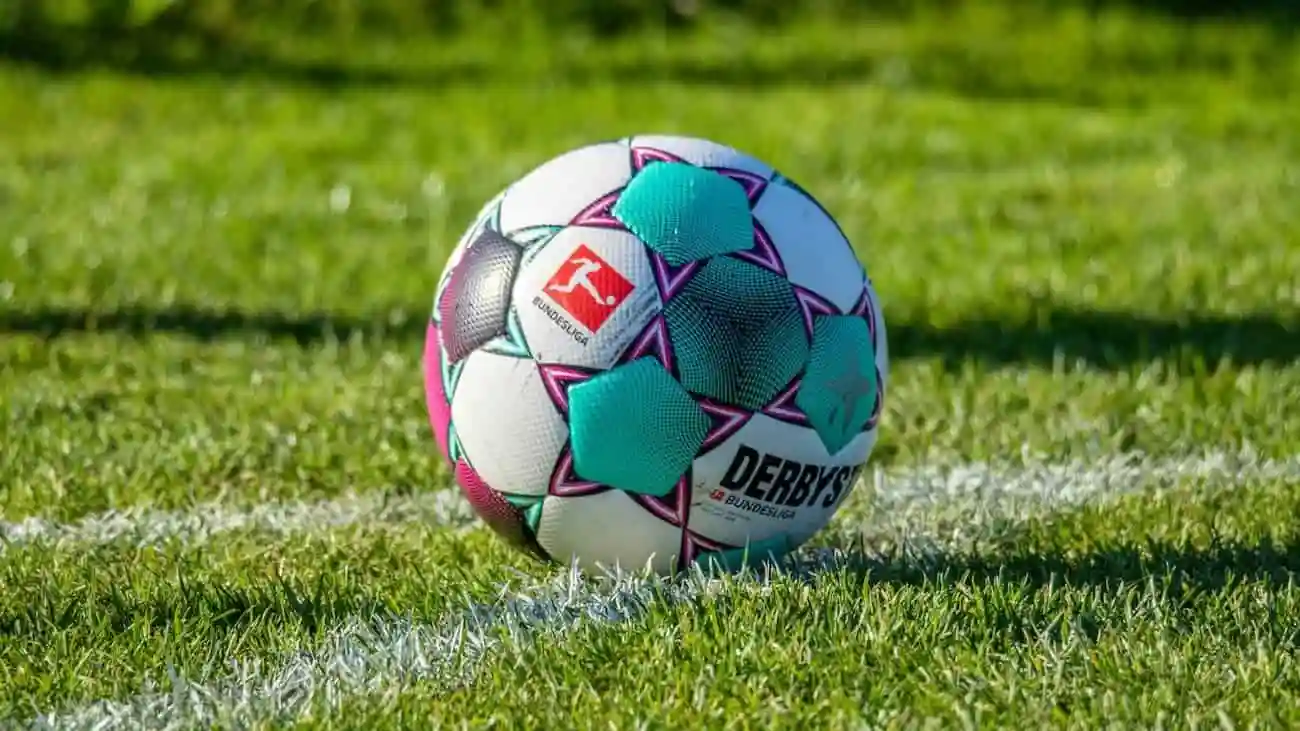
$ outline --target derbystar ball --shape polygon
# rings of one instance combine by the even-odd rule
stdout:
[[[593,568],[649,569],[665,575],[701,560],[730,564],[782,556],[822,529],[850,493],[875,444],[888,373],[885,322],[870,280],[836,221],[810,194],[766,164],[727,146],[701,139],[673,136],[639,136],[577,148],[544,163],[488,202],[456,245],[439,280],[426,340],[424,364],[428,409],[436,441],[459,486],[482,519],[512,544],[546,559]]]

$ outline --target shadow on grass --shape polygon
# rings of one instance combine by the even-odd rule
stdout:
[[[11,606],[0,614],[0,636],[40,637],[77,628],[104,627],[115,633],[128,632],[142,624],[159,630],[179,622],[189,625],[204,624],[218,631],[229,632],[254,624],[297,625],[310,635],[354,616],[378,616],[387,611],[385,603],[375,598],[341,595],[335,587],[313,586],[285,579],[244,587],[186,577],[176,591],[157,592],[152,596],[145,596],[112,582],[101,582],[58,596],[43,592],[34,594],[36,601]]]
[[[1217,542],[1206,548],[1190,548],[1153,542],[1146,545],[1122,545],[1089,552],[1020,553],[998,556],[956,556],[948,554],[871,558],[857,546],[837,546],[851,556],[844,567],[857,574],[869,576],[872,582],[910,585],[1020,583],[1036,587],[1069,585],[1113,587],[1125,583],[1144,583],[1153,578],[1163,578],[1176,586],[1212,591],[1242,582],[1267,581],[1286,583],[1300,577],[1300,543],[1292,540],[1276,544],[1247,544],[1229,541]]]
[[[61,51],[58,45],[7,42],[0,38],[0,60],[50,73],[74,73],[102,69],[160,79],[174,78],[263,79],[283,84],[328,89],[379,87],[438,87],[480,83],[500,73],[487,64],[471,61],[442,62],[413,69],[394,68],[343,61],[298,59],[267,52],[254,46],[228,42],[196,53],[180,54],[147,45],[123,50],[115,55]],[[94,41],[78,39],[74,47],[93,45]]]
[[[1033,322],[1018,322],[978,316],[942,329],[915,321],[888,321],[888,340],[891,360],[938,359],[950,369],[972,361],[993,365],[1074,363],[1080,361],[1094,368],[1120,370],[1158,360],[1186,369],[1213,368],[1224,359],[1236,365],[1287,364],[1300,361],[1300,320],[1262,313],[1235,316],[1191,314],[1171,319],[1128,313],[1046,306]],[[249,338],[294,342],[303,347],[352,339],[414,342],[423,339],[427,323],[422,317],[406,313],[388,319],[343,316],[329,313],[291,314],[177,306],[168,308],[129,307],[105,311],[52,308],[29,311],[0,310],[0,334],[28,334],[50,339],[77,333],[110,333],[142,338],[157,334],[185,336],[202,341]]]
[[[1138,588],[1154,588],[1161,603],[1190,608],[1203,596],[1262,582],[1281,587],[1293,585],[1300,573],[1300,545],[1294,538],[1278,543],[1217,542],[1203,549],[1157,542],[1142,545],[1126,544],[1086,551],[1025,553],[988,557],[939,554],[877,557],[855,545],[838,546],[847,557],[835,564],[837,572],[876,586],[908,586],[931,590],[961,586],[974,590],[1007,588],[969,606],[961,621],[970,622],[970,643],[1010,646],[1060,637],[1065,621],[1071,633],[1078,633],[1095,642],[1111,622],[1088,611],[1063,611],[1058,601],[1031,601],[1015,589],[1089,589],[1114,597]],[[1275,626],[1268,629],[1297,635],[1295,627]],[[820,572],[799,575],[814,581]]]
[[[577,87],[594,84],[642,85],[665,84],[759,91],[779,87],[830,88],[873,83],[904,89],[912,88],[944,91],[969,99],[994,102],[1036,101],[1088,107],[1133,102],[1145,95],[1147,87],[1100,83],[1110,79],[1148,75],[1160,71],[1195,70],[1214,74],[1229,70],[1234,62],[1230,55],[1185,58],[1157,69],[1145,60],[1098,60],[1089,84],[1070,77],[1054,78],[1007,68],[1003,61],[976,61],[962,48],[929,47],[901,53],[868,48],[841,48],[835,56],[813,47],[776,59],[736,59],[668,58],[647,62],[609,59],[594,63],[581,57],[556,59],[543,70],[514,75],[501,65],[470,59],[413,64],[404,67],[362,62],[294,59],[245,48],[207,57],[177,57],[150,54],[132,55],[120,60],[82,59],[49,60],[33,54],[0,54],[0,59],[52,73],[73,73],[102,68],[157,79],[263,80],[279,84],[334,91],[350,89],[433,89],[480,86],[488,82]]]
[[[831,49],[810,44],[779,58],[759,59],[728,54],[716,58],[598,59],[557,50],[542,74],[529,72],[521,79],[573,85],[601,82],[632,85],[666,83],[758,90],[775,86],[828,87],[873,81],[946,90],[972,98],[994,100],[1038,99],[1085,105],[1099,104],[1118,92],[1096,82],[1105,77],[1126,77],[1182,69],[1216,72],[1231,72],[1240,64],[1239,54],[1211,49],[1150,57],[1142,53],[1099,55],[1090,62],[1086,78],[1054,78],[1011,66],[999,58],[978,59],[962,44],[921,46],[902,52],[851,44]],[[279,83],[327,89],[358,88],[432,88],[479,85],[489,80],[510,81],[509,69],[489,60],[443,59],[436,62],[415,60],[407,66],[373,64],[347,54],[311,59],[259,42],[181,25],[131,33],[69,28],[43,34],[16,31],[0,34],[0,60],[55,74],[103,69],[156,78],[264,79]],[[1218,0],[1080,0],[1093,13],[1121,7],[1192,22],[1244,21],[1269,25],[1279,37],[1293,37],[1300,18],[1300,5],[1279,0],[1225,4]],[[428,43],[444,43],[445,37],[430,34]],[[870,17],[845,23],[872,22]]]
[[[357,338],[415,340],[424,336],[426,326],[423,320],[404,315],[396,323],[386,323],[382,320],[323,313],[292,314],[272,311],[246,311],[234,309],[212,309],[188,306],[175,306],[163,308],[126,307],[104,311],[54,308],[20,312],[0,310],[0,334],[32,334],[51,339],[78,333],[113,333],[143,338],[153,335],[180,335],[203,341],[246,338],[261,338],[293,341],[302,346],[310,346],[334,340],[345,341]]]
[[[1226,2],[1222,0],[1086,0],[1083,5],[1093,11],[1118,8],[1189,22],[1220,22],[1229,21],[1262,22],[1281,29],[1293,29],[1300,20],[1300,7],[1292,0],[1238,0]]]
[[[477,84],[490,79],[509,81],[508,71],[484,60],[444,61],[402,67],[382,66],[347,59],[311,60],[268,52],[251,45],[228,42],[198,53],[179,54],[145,45],[115,54],[61,52],[57,44],[7,43],[0,39],[0,59],[53,73],[75,73],[98,68],[156,78],[214,77],[228,80],[263,79],[286,84],[335,89],[351,87],[426,88]],[[877,74],[882,60],[879,55],[852,48],[841,49],[838,57],[813,48],[781,63],[669,58],[649,62],[620,60],[592,63],[580,58],[555,58],[546,74],[531,76],[550,83],[584,84],[603,81],[632,84],[663,83],[749,88],[791,84],[829,86],[867,81]],[[993,81],[1006,76],[978,74],[976,81]],[[90,40],[71,44],[76,48],[94,45]]]
[[[1121,312],[1048,306],[1037,321],[1012,323],[992,317],[975,317],[941,329],[921,323],[887,323],[891,358],[939,358],[950,368],[972,359],[991,364],[1035,363],[1046,366],[1059,358],[1068,363],[1078,361],[1100,368],[1119,368],[1159,360],[1187,366],[1203,364],[1210,368],[1225,359],[1237,365],[1285,364],[1300,361],[1300,321],[1266,313],[1234,315],[1190,314],[1171,319]]]

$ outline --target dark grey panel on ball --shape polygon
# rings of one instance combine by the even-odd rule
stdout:
[[[522,249],[500,233],[489,229],[485,230],[472,242],[452,272],[439,305],[443,342],[448,359],[452,362],[460,361],[476,349],[507,332],[507,317],[514,282],[522,257]]]

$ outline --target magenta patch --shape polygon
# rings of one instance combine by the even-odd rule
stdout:
[[[495,531],[513,545],[540,555],[540,550],[530,533],[519,510],[506,500],[504,496],[487,485],[479,474],[465,460],[458,460],[455,464],[454,471],[457,482],[471,505],[482,519]]]
[[[431,321],[427,330],[423,364],[424,368],[427,407],[430,421],[439,449],[444,458],[450,460],[448,437],[451,414],[450,405],[446,395],[442,374],[441,342],[439,328]]]

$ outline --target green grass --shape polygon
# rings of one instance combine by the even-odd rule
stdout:
[[[1300,436],[1300,238],[1300,49],[1260,27],[1180,26],[1132,16],[1029,15],[990,10],[892,25],[796,26],[758,38],[732,25],[678,40],[637,36],[603,48],[566,36],[547,49],[525,32],[503,53],[484,36],[436,47],[374,42],[331,57],[305,43],[258,73],[195,70],[152,77],[107,69],[69,74],[0,66],[0,526],[88,523],[61,538],[0,546],[0,719],[15,720],[168,687],[170,673],[208,687],[233,682],[232,660],[274,668],[292,651],[320,646],[351,618],[399,614],[434,627],[505,590],[541,593],[557,572],[512,552],[483,530],[386,517],[290,530],[222,529],[201,541],[109,535],[104,511],[149,507],[180,517],[204,503],[240,511],[275,502],[342,500],[354,492],[396,501],[449,484],[428,431],[419,368],[424,322],[448,248],[486,198],[539,162],[578,144],[647,130],[715,137],[770,161],[819,196],[848,232],[876,282],[889,328],[892,371],[883,433],[872,464],[893,469],[1050,461],[1095,465],[1126,451],[1169,462],[1210,451],[1293,459]],[[1127,494],[1073,505],[964,501],[874,513],[865,492],[815,544],[850,550],[859,560],[812,576],[731,580],[692,601],[654,601],[617,624],[589,618],[525,634],[502,635],[463,685],[420,674],[362,693],[315,699],[312,715],[248,711],[255,725],[323,728],[468,727],[830,728],[940,726],[1256,725],[1295,726],[1299,613],[1296,468],[1286,473],[1164,480],[1134,471]],[[897,547],[900,534],[932,547],[920,556]]]
[[[731,591],[724,597],[655,613],[617,632],[593,625],[556,644],[540,644],[493,659],[476,684],[431,707],[417,689],[397,700],[373,704],[370,715],[340,714],[358,729],[399,712],[434,712],[439,722],[527,719],[532,728],[556,728],[573,716],[591,727],[627,727],[648,716],[666,728],[708,723],[736,727],[845,727],[887,720],[898,727],[936,718],[946,726],[1021,727],[1066,723],[1144,725],[1157,721],[1215,723],[1219,710],[1242,723],[1296,724],[1293,688],[1300,676],[1293,654],[1300,637],[1294,622],[1300,602],[1290,571],[1297,570],[1294,527],[1280,528],[1265,514],[1223,528],[1218,544],[1176,528],[1147,532],[1162,521],[1209,521],[1226,510],[1297,509],[1297,491],[1274,486],[1227,500],[1148,505],[1144,499],[1112,507],[1101,517],[1086,514],[1039,526],[1033,535],[973,558],[956,557],[932,572],[845,571],[806,582],[782,580],[764,591]],[[565,688],[565,702],[551,700],[554,688]]]
[[[214,547],[170,544],[157,549],[116,546],[72,552],[65,548],[28,549],[6,560],[0,575],[7,586],[25,587],[22,595],[9,594],[0,607],[7,669],[1,674],[5,715],[54,708],[63,703],[134,694],[147,682],[166,683],[168,663],[184,676],[200,676],[229,665],[229,658],[252,658],[293,651],[352,616],[409,615],[431,622],[468,601],[490,599],[515,570],[531,568],[525,559],[498,550],[487,532],[464,535],[411,525],[331,531],[270,544],[254,535],[232,535]]]

